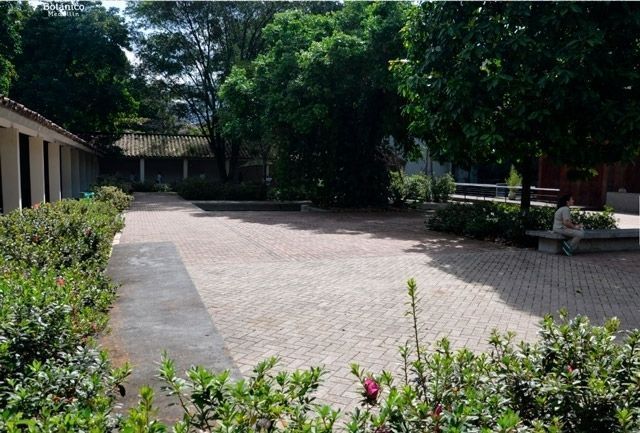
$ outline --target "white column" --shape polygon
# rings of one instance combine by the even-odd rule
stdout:
[[[140,161],[140,181],[142,184],[145,180],[145,162],[144,158],[141,158]]]
[[[183,159],[183,179],[187,179],[188,177],[188,159],[184,158],[186,159]]]
[[[98,175],[98,169],[99,165],[98,164],[98,160],[96,156],[92,154],[91,161],[91,168],[92,166],[91,175],[91,182],[94,183],[96,182]]]
[[[44,146],[43,139],[40,137],[31,137],[30,135],[29,140],[30,177],[31,191],[31,202],[32,206],[46,201],[45,188]]]
[[[48,156],[49,178],[49,192],[50,200],[52,203],[60,200],[62,196],[61,187],[60,155],[60,145],[57,143],[48,142]]]
[[[61,147],[61,166],[62,176],[61,175],[62,182],[62,198],[69,198],[73,196],[72,179],[72,165],[71,148],[65,145]]]
[[[19,131],[14,128],[0,128],[0,168],[2,179],[2,188],[3,210],[5,214],[16,209],[21,209],[22,205],[20,169]]]
[[[81,190],[80,179],[80,174],[79,151],[75,148],[71,148],[71,165],[72,187],[72,197],[78,197]]]
[[[86,179],[85,162],[85,158],[84,151],[80,150],[78,152],[78,162],[79,184],[79,191],[77,192],[86,191]]]

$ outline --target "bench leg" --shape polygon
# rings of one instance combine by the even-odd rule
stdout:
[[[538,241],[538,251],[548,253],[555,254],[559,254],[561,251],[561,242],[563,241],[557,239],[539,238]]]

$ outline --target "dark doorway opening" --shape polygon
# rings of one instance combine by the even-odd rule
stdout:
[[[45,194],[45,201],[50,203],[51,199],[49,177],[49,143],[45,141],[43,142],[44,162],[44,172]]]
[[[22,201],[22,207],[31,207],[32,205],[31,193],[30,172],[29,149],[29,137],[23,134],[19,134],[20,168],[20,178]]]

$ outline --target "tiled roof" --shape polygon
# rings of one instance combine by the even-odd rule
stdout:
[[[88,144],[86,142],[77,136],[58,125],[36,112],[13,100],[0,95],[0,106],[10,110],[22,116],[34,121],[71,139],[78,143],[86,145]]]
[[[191,157],[200,158],[213,158],[215,157],[209,146],[207,137],[195,135],[173,135],[124,133],[111,143],[109,143],[109,147],[118,154],[125,157],[138,158],[138,157],[179,158]],[[240,159],[249,159],[250,156],[246,148],[241,147],[240,152]]]

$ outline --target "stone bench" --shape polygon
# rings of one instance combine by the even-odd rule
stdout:
[[[594,251],[609,251],[640,250],[639,229],[633,229],[585,230],[584,237],[578,247],[577,251],[581,252]],[[538,230],[530,230],[525,232],[529,236],[538,237],[538,251],[556,254],[562,252],[561,245],[562,241],[569,238],[552,231]]]

